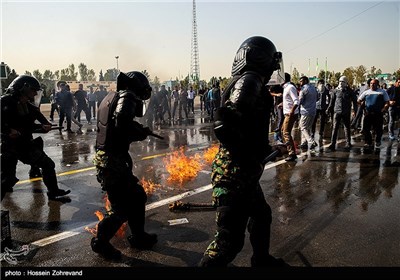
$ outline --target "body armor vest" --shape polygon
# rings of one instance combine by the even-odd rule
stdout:
[[[100,105],[98,110],[97,123],[97,127],[96,150],[105,150],[107,145],[106,141],[107,137],[107,134],[111,127],[113,127],[115,121],[113,117],[113,113],[116,107],[119,97],[119,92],[109,92],[103,100]]]

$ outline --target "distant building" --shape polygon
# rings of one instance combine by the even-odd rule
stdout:
[[[394,84],[395,80],[396,79],[394,75],[387,73],[385,74],[380,74],[375,77],[377,80],[378,78],[379,83],[381,84],[386,83],[389,87],[389,85]]]
[[[66,83],[70,86],[70,90],[73,92],[78,90],[79,84],[83,84],[83,89],[87,91],[89,91],[89,87],[92,86],[94,91],[99,88],[100,85],[103,85],[106,91],[116,91],[116,81],[66,81]],[[57,90],[57,82],[59,81],[56,81],[55,83],[55,87]]]
[[[318,82],[319,78],[315,76],[311,77],[309,77],[309,83],[315,86]]]

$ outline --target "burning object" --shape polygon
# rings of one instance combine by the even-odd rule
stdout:
[[[166,169],[170,175],[167,180],[169,182],[178,182],[181,186],[185,182],[193,179],[196,177],[202,166],[201,161],[201,156],[197,153],[193,156],[188,157],[184,153],[183,146],[179,150],[175,151],[163,160],[166,166]]]

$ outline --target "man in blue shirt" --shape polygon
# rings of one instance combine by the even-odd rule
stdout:
[[[389,97],[386,91],[378,88],[379,86],[379,82],[377,79],[373,79],[370,84],[370,89],[365,91],[360,95],[358,99],[358,104],[365,100],[365,108],[363,124],[363,129],[365,145],[365,148],[369,149],[372,148],[372,139],[371,128],[373,128],[375,132],[375,148],[378,149],[381,144],[381,140],[383,132],[383,118],[384,112],[388,109],[389,105]]]

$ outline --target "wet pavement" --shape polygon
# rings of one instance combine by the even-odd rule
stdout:
[[[29,244],[25,255],[15,253],[12,261],[3,254],[1,263],[2,271],[9,268],[15,269],[49,267],[83,268],[87,267],[122,268],[196,267],[205,249],[213,237],[215,228],[215,213],[212,209],[171,212],[168,207],[171,202],[179,200],[195,203],[209,203],[211,199],[210,164],[202,160],[200,171],[194,179],[182,183],[170,181],[165,160],[180,147],[185,147],[186,156],[204,155],[206,150],[217,143],[208,116],[197,107],[194,116],[185,121],[153,127],[154,132],[164,137],[164,140],[153,138],[131,145],[131,154],[134,161],[134,175],[157,184],[157,188],[148,198],[146,216],[146,230],[158,234],[158,242],[151,251],[140,251],[129,248],[126,238],[114,237],[111,243],[123,252],[123,259],[117,262],[104,260],[90,249],[91,234],[84,227],[94,228],[98,220],[95,211],[105,212],[104,193],[97,182],[92,162],[96,133],[94,124],[90,125],[83,121],[83,134],[71,134],[55,131],[39,135],[43,137],[47,154],[55,161],[60,188],[71,189],[70,202],[48,201],[45,187],[40,179],[29,180],[29,166],[18,163],[17,176],[20,180],[14,188],[14,192],[7,194],[1,204],[1,209],[8,210],[11,224],[12,250],[17,251]],[[298,151],[297,162],[286,162],[281,158],[267,164],[261,180],[261,186],[273,212],[271,243],[271,255],[282,258],[293,267],[364,267],[400,268],[400,206],[399,175],[400,165],[399,142],[389,141],[385,131],[381,148],[372,152],[364,151],[362,137],[358,134],[353,134],[353,148],[349,152],[344,149],[342,130],[339,135],[338,148],[334,153],[323,150],[329,145],[329,138],[323,139],[314,154],[309,151]],[[232,263],[230,267],[249,267],[252,252],[247,235],[244,247]],[[187,218],[187,223],[170,225],[168,221]],[[294,133],[297,144],[301,136],[296,128]],[[48,116],[44,107],[43,112]]]

